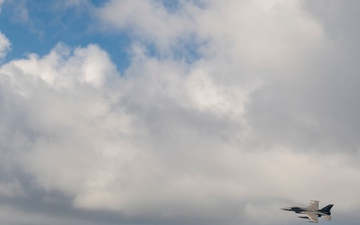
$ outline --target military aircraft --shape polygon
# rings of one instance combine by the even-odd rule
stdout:
[[[282,208],[282,210],[289,211],[293,211],[296,213],[300,214],[304,214],[307,216],[299,216],[299,218],[308,219],[309,219],[309,222],[314,223],[318,223],[318,217],[325,217],[323,218],[329,221],[331,220],[331,208],[335,205],[331,204],[330,204],[326,206],[321,209],[319,209],[319,201],[311,200],[308,206],[304,208],[300,207],[292,207]]]

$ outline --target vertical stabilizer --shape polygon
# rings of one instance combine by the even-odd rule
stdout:
[[[322,212],[328,215],[331,215],[331,208],[335,205],[332,204],[330,204],[326,206],[320,210]]]

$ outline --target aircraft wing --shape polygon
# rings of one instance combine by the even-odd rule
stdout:
[[[310,222],[314,223],[318,223],[318,215],[314,213],[306,213],[307,217],[309,218]]]
[[[315,201],[314,200],[310,201],[310,202],[306,209],[309,210],[318,210],[319,208],[319,201]]]

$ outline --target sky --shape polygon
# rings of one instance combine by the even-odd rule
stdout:
[[[308,222],[279,208],[296,205],[305,207],[310,200],[320,200],[320,207],[333,203],[332,224],[355,225],[359,222],[360,158],[360,66],[358,62],[360,49],[360,1],[313,0],[221,0],[73,0],[55,1],[0,0],[0,223],[10,225],[174,225],[300,225]]]

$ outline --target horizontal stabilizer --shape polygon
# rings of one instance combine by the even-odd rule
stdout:
[[[317,223],[318,223],[318,215],[314,213],[306,213],[306,214],[308,217],[310,221],[310,222]]]
[[[322,217],[328,221],[331,221],[331,216],[329,215],[325,215]]]

